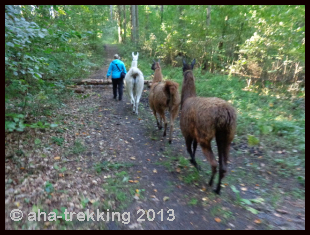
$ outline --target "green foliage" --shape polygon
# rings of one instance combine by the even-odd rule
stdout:
[[[60,137],[52,136],[51,139],[53,142],[60,146],[63,144],[64,140],[64,138]]]
[[[251,146],[259,144],[259,139],[252,135],[248,135],[248,144]]]
[[[44,124],[34,121],[36,116],[46,115],[50,116],[53,112],[51,110],[62,107],[64,99],[73,92],[66,89],[66,85],[70,84],[70,79],[82,76],[87,76],[93,67],[98,68],[102,62],[102,57],[103,47],[101,43],[102,33],[100,25],[92,23],[97,17],[101,20],[105,19],[108,14],[108,9],[104,6],[73,6],[39,5],[5,5],[5,104],[6,114],[5,130],[10,132],[15,131],[23,131],[25,127],[34,128],[47,128],[49,124]],[[27,115],[31,122],[26,125],[24,119]],[[92,15],[92,21],[89,20],[89,15]],[[101,26],[106,22],[103,20]]]

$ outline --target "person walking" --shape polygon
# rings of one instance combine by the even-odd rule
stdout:
[[[123,96],[123,82],[124,78],[121,78],[121,72],[127,73],[126,68],[124,64],[120,59],[119,55],[115,53],[114,58],[114,59],[110,64],[109,68],[107,72],[106,78],[108,79],[108,78],[111,74],[112,79],[113,89],[113,99],[115,99],[116,101],[117,95],[117,89],[118,91],[118,95],[119,101],[121,101]]]

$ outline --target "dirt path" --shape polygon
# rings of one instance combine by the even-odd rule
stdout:
[[[184,145],[184,141],[179,128],[179,119],[176,120],[175,129],[173,135],[173,142],[171,146],[167,143],[167,139],[162,137],[163,132],[158,130],[148,104],[148,88],[144,90],[139,109],[140,116],[132,114],[130,105],[127,97],[121,102],[111,100],[112,92],[112,87],[104,87],[102,94],[102,101],[105,107],[110,107],[111,111],[103,113],[103,116],[112,115],[114,118],[119,135],[115,138],[111,139],[111,143],[117,144],[119,152],[116,159],[122,162],[133,162],[136,164],[129,169],[130,173],[135,176],[139,177],[140,189],[144,189],[144,199],[135,200],[130,206],[122,211],[131,213],[131,223],[127,225],[113,222],[108,223],[109,229],[126,229],[130,228],[139,229],[257,229],[282,228],[302,228],[303,221],[302,219],[294,225],[288,222],[290,215],[286,214],[279,214],[265,208],[261,205],[256,208],[261,209],[260,215],[255,215],[243,208],[233,205],[236,196],[224,188],[223,196],[214,195],[211,189],[203,183],[190,185],[185,183],[181,178],[182,173],[178,165],[169,164],[174,168],[171,172],[164,165],[167,155],[174,156],[183,156],[189,158]],[[154,221],[147,221],[146,215],[142,216],[142,212],[137,213],[138,209],[148,210],[153,209],[156,214]],[[198,148],[197,157],[203,161],[204,165],[203,169],[209,171],[210,167],[205,161],[200,148]],[[117,49],[112,47],[107,46],[108,58],[112,58],[113,54],[117,53]],[[167,221],[169,208],[173,210],[175,218],[173,221]],[[137,220],[140,217],[146,221],[140,222]],[[163,210],[163,221],[161,221],[161,210]],[[209,173],[205,181],[209,179]],[[202,205],[203,200],[207,201]],[[239,164],[236,162],[230,164]],[[220,223],[218,219],[222,220]]]
[[[231,160],[228,167],[231,171],[225,179],[221,196],[215,195],[210,187],[205,184],[210,178],[210,167],[198,146],[196,156],[203,170],[198,174],[188,161],[188,157],[179,125],[179,118],[175,123],[172,144],[168,145],[168,139],[162,136],[163,131],[157,129],[154,118],[148,105],[148,88],[145,87],[139,106],[139,115],[134,115],[126,95],[121,102],[112,99],[112,85],[92,86],[78,99],[70,101],[60,112],[63,125],[56,130],[25,133],[25,143],[27,134],[41,140],[41,144],[24,144],[20,148],[25,152],[31,152],[27,158],[13,156],[7,147],[16,144],[14,135],[6,136],[5,191],[5,218],[6,229],[65,229],[69,228],[96,229],[208,229],[305,229],[305,206],[304,201],[282,196],[281,206],[271,207],[267,199],[269,191],[262,196],[263,189],[259,186],[245,181],[246,176],[234,176],[233,172],[244,166],[244,159],[234,157],[236,150],[248,149],[246,145],[233,146],[231,153]],[[74,221],[70,223],[62,221],[56,223],[46,222],[30,222],[23,219],[21,223],[13,223],[9,216],[10,210],[19,208],[25,214],[38,209],[49,211],[67,209],[72,212],[84,211],[88,209],[94,213],[98,207],[102,212],[109,208],[113,211],[130,213],[130,222],[126,224],[120,221],[82,222]],[[118,48],[107,45],[106,62],[102,68],[89,77],[102,79],[106,74],[109,65]],[[274,183],[286,185],[282,179],[272,178],[266,171],[257,177],[259,182],[267,182],[265,186],[272,190]],[[231,189],[230,184],[238,186],[241,199],[256,199],[261,202],[254,202],[249,206],[242,203]],[[251,149],[254,153],[261,154],[260,149]],[[138,221],[139,216],[146,221]],[[55,142],[49,141],[51,136]],[[82,148],[86,145],[86,153]],[[217,149],[213,147],[216,156]],[[147,210],[150,218],[146,216]]]

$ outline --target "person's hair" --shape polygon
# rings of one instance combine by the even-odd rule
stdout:
[[[115,54],[114,57],[114,59],[119,59],[120,58],[118,54]]]

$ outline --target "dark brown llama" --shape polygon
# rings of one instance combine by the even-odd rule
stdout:
[[[174,120],[178,114],[179,110],[180,100],[180,96],[178,90],[178,83],[171,81],[162,81],[162,76],[161,69],[159,63],[154,61],[151,68],[155,71],[154,74],[152,86],[151,85],[149,96],[149,105],[152,110],[157,122],[158,129],[161,130],[162,128],[162,121],[164,121],[164,131],[163,136],[166,136],[167,122],[165,116],[165,110],[168,109],[170,116],[170,129],[169,142],[171,145],[172,139],[172,135],[174,124]],[[157,112],[160,117],[160,124],[157,117],[157,116]]]
[[[212,167],[212,174],[208,185],[212,186],[214,177],[217,171],[217,162],[211,148],[211,141],[215,136],[217,144],[219,156],[219,179],[216,190],[213,190],[218,194],[220,194],[221,182],[227,170],[227,163],[229,156],[230,145],[234,137],[236,126],[236,111],[229,103],[221,99],[214,97],[209,98],[201,97],[196,97],[195,84],[195,79],[192,72],[195,62],[195,58],[189,66],[183,59],[183,74],[184,76],[182,88],[180,124],[181,130],[186,142],[187,150],[191,157],[190,162],[199,170],[200,168],[195,160],[195,152],[198,144],[200,145],[204,154]],[[191,146],[193,142],[193,151]]]

